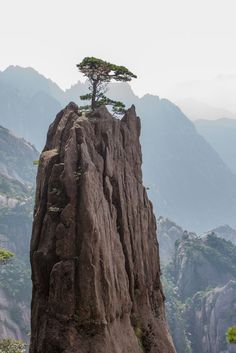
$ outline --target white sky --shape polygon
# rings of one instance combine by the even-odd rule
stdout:
[[[209,79],[219,74],[236,74],[236,0],[115,0],[65,0],[0,0],[0,43],[1,47],[0,70],[4,69],[11,64],[23,66],[31,66],[46,76],[51,78],[63,88],[68,87],[81,78],[75,65],[86,56],[94,56],[126,66],[139,76],[132,84],[136,93],[140,95],[147,92],[162,95],[167,91],[167,87],[174,85],[178,82],[195,79]]]

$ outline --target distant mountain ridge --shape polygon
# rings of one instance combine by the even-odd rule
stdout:
[[[46,78],[34,69],[30,67],[24,68],[19,66],[15,66],[11,65],[2,72],[0,72],[0,81],[5,82],[8,86],[13,87],[21,93],[23,97],[32,97],[39,92],[44,92],[53,97],[59,101],[63,100],[64,91],[55,83],[51,80]]]
[[[34,191],[34,187],[37,167],[33,165],[33,160],[38,159],[39,154],[33,146],[22,138],[16,136],[6,128],[0,126],[0,245],[10,250],[14,253],[13,259],[8,263],[0,266],[0,305],[1,309],[0,326],[0,338],[10,337],[27,341],[28,337],[30,317],[31,284],[28,255],[29,249],[29,243],[32,226],[32,222]]]
[[[49,80],[48,80],[31,68],[23,68],[11,66],[4,71],[0,73],[0,124],[13,131],[19,136],[23,136],[27,140],[31,142],[39,149],[45,144],[45,137],[44,133],[55,115],[61,108],[61,103],[56,99],[63,95],[63,91]]]
[[[176,102],[175,102],[181,109],[184,113],[186,115],[192,120],[205,119],[210,120],[214,120],[224,118],[235,118],[236,114],[235,114],[230,111],[223,108],[216,108],[204,102],[201,102],[192,98],[186,98],[184,99],[176,100]]]
[[[108,94],[112,98],[123,101],[128,107],[133,103],[136,107],[136,111],[142,118],[142,126],[141,139],[143,154],[143,165],[144,181],[149,189],[149,194],[153,202],[156,214],[168,217],[185,228],[203,232],[223,224],[228,224],[232,227],[236,225],[235,217],[236,209],[236,177],[224,163],[216,152],[196,130],[194,125],[182,112],[177,106],[168,100],[148,94],[140,98],[135,95],[127,83],[110,85]],[[73,100],[80,104],[79,96],[87,90],[87,83],[78,83],[64,92],[56,85],[32,69],[23,69],[19,67],[10,67],[0,74],[0,123],[26,138],[33,143],[40,149],[43,147],[48,127],[56,113],[60,110],[61,106]],[[14,87],[14,78],[16,74],[16,83]],[[26,82],[21,83],[24,77]]]
[[[198,132],[207,140],[233,172],[236,176],[236,119],[222,118],[224,119],[212,120],[214,121],[200,119],[194,122]]]
[[[27,183],[32,184],[34,183],[35,173],[35,169],[33,166],[33,161],[37,159],[39,154],[35,147],[22,138],[16,136],[6,128],[0,126],[0,173],[10,179],[15,179],[20,182],[27,184]]]
[[[218,107],[232,113],[236,118],[236,104],[234,94],[236,90],[236,74],[230,75],[219,75],[211,79],[207,79],[191,80],[179,83],[173,86],[166,91],[169,97],[176,102],[181,100],[196,99],[200,102],[206,102],[211,107]],[[225,115],[227,116],[221,116],[218,118],[231,118],[232,116]],[[202,116],[197,118],[207,118]]]
[[[143,166],[144,178],[148,187],[150,187],[150,194],[158,215],[164,215],[186,228],[200,231],[212,228],[225,223],[233,226],[235,222],[232,211],[235,207],[236,195],[236,181],[234,176],[215,151],[196,130],[194,126],[181,111],[178,107],[167,100],[159,100],[155,97],[148,95],[140,99],[137,110],[142,117],[142,141],[144,160]]]
[[[214,233],[216,236],[224,239],[231,242],[235,245],[236,245],[236,230],[231,227],[227,225],[223,225],[214,229],[207,233],[208,234]]]

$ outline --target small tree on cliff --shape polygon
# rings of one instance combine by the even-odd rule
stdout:
[[[89,87],[90,93],[80,96],[81,100],[90,100],[92,104],[82,107],[85,109],[90,109],[93,111],[98,107],[102,105],[108,105],[112,106],[113,112],[117,114],[122,114],[125,110],[125,105],[121,102],[113,100],[105,96],[107,89],[107,84],[113,80],[116,81],[121,81],[125,82],[130,81],[134,78],[138,77],[131,72],[124,66],[118,66],[94,57],[85,57],[81,63],[76,65],[79,70],[88,78],[90,84]]]
[[[11,252],[1,247],[0,248],[0,264],[4,263],[12,257],[13,257],[14,254]]]
[[[233,327],[229,327],[227,330],[226,334],[226,338],[228,343],[232,343],[236,344],[236,326],[231,326]]]

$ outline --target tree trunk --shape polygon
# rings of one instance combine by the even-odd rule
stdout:
[[[97,80],[93,82],[92,96],[91,107],[92,111],[94,111],[96,107],[96,100],[97,88],[97,84],[98,84]]]

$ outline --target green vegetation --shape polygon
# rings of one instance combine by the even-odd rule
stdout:
[[[124,66],[118,66],[94,57],[85,57],[81,63],[77,64],[77,68],[88,78],[90,85],[89,87],[90,93],[80,96],[81,100],[90,101],[92,104],[81,107],[86,110],[91,110],[93,111],[97,108],[102,105],[111,105],[113,113],[117,114],[121,114],[125,112],[125,106],[122,102],[113,100],[105,96],[107,89],[107,84],[113,80],[116,81],[122,81],[124,82],[131,81],[132,78],[136,78],[138,77],[131,72]]]
[[[197,237],[193,239],[189,239],[185,241],[185,246],[190,257],[195,256],[196,258],[198,251],[208,259],[209,263],[210,261],[221,273],[226,271],[236,275],[236,248],[231,242],[217,237],[214,233],[210,233],[206,237],[202,239]]]
[[[145,353],[145,351],[142,340],[143,340],[143,333],[141,325],[141,322],[139,318],[134,314],[132,314],[131,321],[134,331],[135,334],[138,340],[139,344],[139,345],[143,353]]]
[[[236,343],[236,326],[231,326],[233,327],[229,327],[226,333],[226,338],[228,343]]]
[[[11,256],[12,258],[14,254],[11,252],[1,247],[0,248],[0,262],[3,262],[11,258]]]
[[[0,353],[21,353],[25,352],[26,345],[23,341],[11,339],[12,338],[6,338],[8,339],[4,339],[0,340]]]

